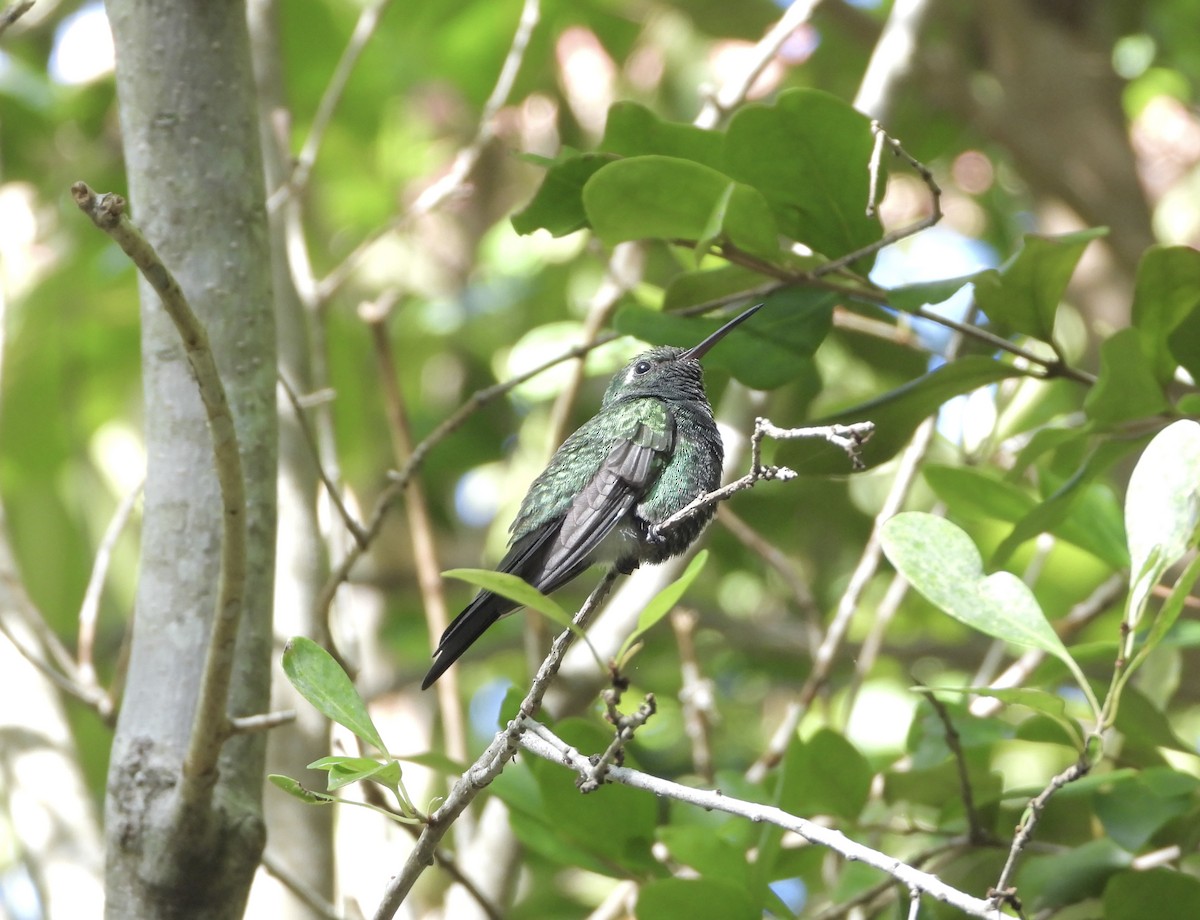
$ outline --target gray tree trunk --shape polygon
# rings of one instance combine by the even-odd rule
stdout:
[[[207,422],[177,334],[149,287],[141,288],[146,442],[148,462],[140,577],[128,680],[114,743],[108,781],[106,898],[108,918],[240,918],[264,841],[261,798],[265,738],[262,734],[206,739],[221,749],[216,775],[186,776],[183,769],[197,708],[220,575],[221,511]],[[227,707],[231,716],[264,712],[268,706],[276,494],[275,331],[272,311],[262,169],[244,6],[237,0],[107,0],[117,53],[117,89],[133,217],[175,276],[208,332],[235,419],[246,481],[249,572]]]

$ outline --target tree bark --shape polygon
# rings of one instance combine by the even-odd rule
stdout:
[[[211,441],[201,403],[177,333],[144,281],[141,288],[143,381],[148,462],[140,578],[128,679],[111,758],[106,801],[108,918],[240,918],[264,842],[261,796],[265,736],[259,734],[199,739],[221,749],[217,770],[198,777],[185,772],[209,645],[219,584],[222,516]],[[276,500],[275,331],[271,299],[263,179],[244,5],[238,0],[108,0],[117,57],[117,90],[133,217],[173,273],[209,336],[235,421],[246,485],[247,580],[226,706],[232,716],[264,712],[268,705]]]

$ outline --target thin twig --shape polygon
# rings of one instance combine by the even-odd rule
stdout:
[[[606,780],[607,773],[612,765],[619,765],[623,763],[624,751],[629,742],[633,739],[636,730],[646,723],[657,710],[656,699],[652,693],[646,695],[642,704],[634,714],[628,716],[621,714],[616,707],[620,692],[611,688],[605,695],[608,720],[615,726],[616,730],[613,740],[602,754],[589,759],[589,769],[576,783],[581,793],[586,794],[596,791]]]
[[[314,913],[323,920],[347,920],[347,918],[311,886],[276,859],[274,853],[268,848],[263,854],[261,862],[264,870]]]
[[[206,413],[212,442],[214,465],[221,495],[222,521],[220,572],[216,606],[204,666],[200,692],[183,767],[185,780],[180,789],[185,799],[207,796],[215,779],[221,739],[228,737],[228,702],[237,632],[241,621],[247,570],[246,494],[236,428],[205,329],[189,305],[180,286],[151,245],[127,217],[125,199],[115,194],[97,195],[85,182],[74,183],[71,191],[78,207],[119,245],[158,294],[164,309],[177,328]]]
[[[1019,909],[1020,904],[1015,888],[1008,887],[1019,855],[1030,841],[1045,806],[1054,794],[1068,784],[1085,776],[1092,767],[1085,751],[1076,762],[1053,778],[1044,790],[1032,799],[1027,806],[1025,819],[1018,827],[1005,864],[991,894],[992,902],[998,907],[1003,903],[1011,903]]]
[[[32,8],[34,4],[34,0],[19,0],[3,10],[0,14],[0,36],[19,19]]]
[[[301,400],[282,372],[278,376],[278,381],[292,407],[300,430],[312,457],[319,477],[347,529],[361,548],[365,550],[369,541],[360,523],[348,509],[335,482],[325,469],[320,456],[320,449]]]
[[[317,302],[325,302],[346,282],[367,252],[385,235],[417,218],[434,210],[456,195],[460,193],[487,145],[495,137],[495,117],[508,100],[528,46],[532,33],[540,18],[540,0],[524,0],[521,15],[512,41],[496,83],[484,106],[474,139],[459,151],[446,174],[426,188],[406,211],[369,234],[316,286]]]
[[[850,839],[840,832],[790,814],[776,807],[746,801],[714,791],[699,790],[628,768],[614,766],[609,769],[608,780],[703,809],[737,815],[758,823],[769,823],[793,832],[812,843],[827,847],[848,859],[880,870],[909,888],[919,890],[972,916],[992,920],[1000,916],[997,907],[991,902],[973,897],[943,882],[934,876],[909,866],[899,859],[869,848]],[[547,731],[529,731],[520,738],[520,746],[527,751],[548,761],[570,768],[582,777],[590,770],[590,760],[560,740],[555,744],[547,740]]]
[[[76,657],[80,680],[93,685],[97,684],[93,653],[100,601],[115,545],[128,522],[144,487],[144,478],[123,497],[107,527],[95,554],[91,571],[78,616],[79,630],[76,646]]]
[[[375,920],[390,920],[426,867],[431,864],[438,844],[449,828],[481,791],[494,780],[518,751],[520,737],[526,729],[525,720],[536,712],[549,685],[561,665],[563,657],[575,638],[573,630],[564,630],[553,643],[516,715],[456,783],[442,805],[429,816],[427,824],[401,870],[389,883],[383,898],[374,915]],[[579,629],[585,629],[599,606],[606,597],[619,574],[615,569],[609,569],[573,619]]]
[[[785,42],[796,30],[810,19],[820,0],[795,0],[753,49],[743,70],[733,76],[714,93],[709,95],[703,108],[693,123],[697,126],[711,128],[719,124],[723,117],[743,103],[755,81],[775,57]]]
[[[306,186],[326,131],[343,96],[350,77],[363,51],[376,30],[383,14],[393,0],[378,0],[362,10],[351,35],[320,100],[306,139],[296,159],[293,171],[288,180],[271,194],[267,204],[268,210],[275,210],[285,195],[294,195]]]
[[[229,731],[231,735],[255,733],[272,729],[296,721],[296,714],[295,710],[279,710],[270,712],[247,716],[231,717],[229,721]]]
[[[685,730],[691,743],[693,770],[704,782],[711,783],[714,775],[710,730],[716,708],[713,681],[704,676],[696,650],[694,636],[697,619],[695,611],[676,608],[670,615],[670,622],[674,632],[679,653],[682,684],[679,694]]]
[[[927,700],[942,724],[947,747],[953,756],[957,769],[961,795],[968,826],[968,842],[976,845],[984,843],[989,836],[980,821],[974,800],[974,796],[964,752],[962,748],[960,736],[943,702],[928,688],[920,687],[919,691]]]
[[[750,488],[760,481],[788,481],[797,477],[795,471],[783,466],[764,466],[761,462],[761,442],[767,437],[777,440],[812,439],[824,440],[846,451],[855,469],[863,468],[858,449],[871,437],[875,426],[870,422],[861,422],[848,425],[837,425],[787,429],[777,427],[766,418],[757,418],[751,440],[751,469],[746,475],[716,490],[700,496],[656,526],[654,530],[659,536],[712,505],[725,501],[737,493]]]
[[[443,567],[439,558],[433,527],[419,474],[414,473],[408,484],[405,506],[418,583],[430,635],[431,648],[435,647],[450,621],[441,575]],[[377,303],[360,306],[359,315],[366,323],[371,334],[385,407],[394,460],[397,466],[404,464],[413,454],[413,441],[408,412],[386,323],[395,300],[382,297]],[[448,755],[459,762],[468,758],[467,732],[458,690],[456,671],[438,683],[437,693]]]

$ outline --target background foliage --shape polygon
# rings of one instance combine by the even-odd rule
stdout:
[[[1012,877],[1028,917],[1188,916],[1200,912],[1196,750],[1200,726],[1190,561],[1197,471],[1190,441],[1141,469],[1167,487],[1126,502],[1129,475],[1156,433],[1199,408],[1200,282],[1195,49],[1184,41],[1194,4],[1161,0],[1109,10],[1092,3],[822,3],[770,64],[742,107],[699,128],[696,116],[781,12],[773,4],[547,2],[470,180],[432,208],[427,197],[477,131],[522,9],[515,0],[373,5],[379,16],[326,125],[317,113],[363,7],[316,0],[278,10],[282,104],[263,116],[308,173],[293,195],[276,195],[306,316],[309,410],[324,465],[364,519],[404,459],[366,305],[380,309],[409,426],[418,443],[476,392],[547,362],[609,327],[649,342],[697,342],[716,322],[662,315],[701,304],[766,299],[768,308],[706,360],[709,393],[723,420],[745,433],[759,414],[782,426],[871,419],[866,472],[848,476],[845,456],[801,442],[769,446],[768,457],[805,475],[739,495],[705,536],[709,561],[682,601],[692,616],[659,623],[633,661],[631,701],[652,690],[659,708],[628,750],[631,766],[816,818],[982,898],[997,880],[1029,800],[1084,756],[1090,771],[1051,797]],[[21,581],[52,631],[74,648],[91,564],[116,506],[138,486],[142,465],[135,275],[121,254],[76,213],[67,189],[79,177],[101,190],[124,189],[113,81],[103,61],[81,70],[104,40],[97,6],[45,2],[0,37],[0,250],[4,315],[0,415],[0,498]],[[451,848],[466,875],[502,851],[510,882],[479,881],[506,916],[639,916],[896,916],[908,898],[879,874],[774,830],[612,785],[582,798],[560,766],[524,757],[498,779],[492,803],[464,823]],[[416,692],[431,644],[411,519],[398,504],[338,595],[329,625],[390,750],[436,768],[405,767],[406,789],[418,809],[445,792],[444,757],[473,757],[496,730],[506,693],[526,685],[546,630],[515,617],[490,631],[458,669],[467,748],[455,752],[433,697]],[[563,435],[594,411],[609,374],[639,346],[626,337],[589,353],[582,379],[564,362],[489,401],[428,452],[419,480],[441,569],[496,561],[519,496]],[[334,867],[312,885],[337,912],[372,911],[408,837],[369,813],[338,817]],[[887,152],[881,221],[866,217],[872,116],[933,172],[945,217],[937,226],[818,278],[808,273],[930,213],[931,191],[911,165]],[[118,682],[137,576],[137,517],[112,548],[93,651],[101,688]],[[22,776],[4,771],[0,903],[14,917],[37,916],[38,844],[19,823]],[[978,576],[1012,571],[1043,639],[1014,645],[1012,597],[999,605],[999,630],[947,617]],[[595,664],[570,672],[551,708],[556,733],[586,754],[606,747]],[[109,730],[95,711],[68,699],[72,743],[93,812],[103,793]],[[886,562],[871,564],[872,533],[885,507],[942,514],[956,529],[902,517],[887,537],[918,548],[915,568],[892,541],[887,552],[920,591],[906,591]],[[417,917],[444,901],[457,918],[478,905],[434,870],[411,899]],[[307,535],[337,564],[350,545],[334,511],[323,506],[322,532]],[[896,12],[912,13],[914,50],[906,56],[879,40]],[[926,308],[988,331],[959,337],[914,315]],[[303,864],[304,843],[278,834],[275,845]],[[913,685],[958,689],[931,703]],[[891,75],[884,93],[869,92],[877,67]],[[451,612],[471,593],[448,581]],[[569,608],[585,597],[584,584],[557,598]],[[954,915],[926,898],[922,916]]]

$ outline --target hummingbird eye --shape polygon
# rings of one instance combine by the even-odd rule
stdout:
[[[652,365],[651,361],[642,360],[635,365],[633,370],[636,375],[642,375],[646,373],[651,369]]]

